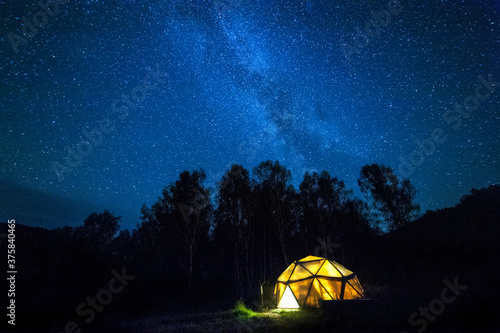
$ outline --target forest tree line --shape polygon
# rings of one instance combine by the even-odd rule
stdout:
[[[414,202],[416,191],[408,180],[398,180],[389,167],[374,164],[363,167],[358,181],[362,192],[366,194],[371,204],[353,196],[353,191],[347,188],[342,180],[332,177],[327,171],[306,173],[297,191],[291,184],[291,172],[278,162],[264,161],[254,168],[252,174],[240,165],[233,165],[222,177],[214,191],[203,186],[206,176],[203,170],[183,171],[175,182],[164,188],[162,195],[150,208],[145,205],[141,208],[141,224],[130,234],[124,230],[118,237],[131,248],[135,248],[134,253],[152,260],[150,267],[155,267],[164,272],[165,276],[184,278],[190,286],[193,280],[208,277],[229,279],[235,294],[245,296],[257,282],[273,279],[291,262],[309,254],[330,255],[341,261],[351,262],[370,239],[380,232],[380,215],[374,221],[375,212],[380,213],[387,229],[395,230],[412,221],[420,209]],[[172,260],[176,268],[171,271],[172,265]]]
[[[431,281],[443,279],[437,272],[433,275],[430,268],[442,265],[439,270],[456,269],[452,264],[474,267],[491,257],[497,247],[499,209],[495,203],[500,197],[500,186],[496,185],[482,190],[474,190],[455,207],[419,215],[419,206],[415,202],[416,190],[409,180],[397,178],[390,167],[376,164],[362,166],[358,180],[363,199],[354,196],[352,189],[348,189],[342,181],[325,171],[306,173],[297,189],[291,185],[291,172],[278,162],[264,161],[250,171],[239,165],[233,165],[213,188],[204,187],[206,175],[203,170],[183,171],[179,178],[164,188],[161,194],[151,206],[143,205],[141,209],[141,221],[133,231],[120,230],[120,218],[109,211],[90,213],[81,226],[47,229],[18,226],[19,250],[18,257],[24,267],[29,267],[30,274],[21,281],[19,298],[31,299],[25,305],[35,313],[42,307],[48,311],[60,311],[64,307],[70,313],[83,297],[93,294],[96,288],[109,278],[110,270],[123,267],[137,278],[130,290],[134,301],[121,306],[133,306],[133,310],[187,304],[191,307],[211,297],[211,304],[229,302],[242,298],[249,300],[256,298],[262,284],[270,295],[276,278],[291,262],[312,254],[326,257],[339,262],[357,273],[363,285]]]

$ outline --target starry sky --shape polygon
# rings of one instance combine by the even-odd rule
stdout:
[[[144,0],[84,1],[66,0],[41,8],[36,1],[0,1],[0,220],[15,218],[18,223],[49,228],[80,225],[91,212],[107,209],[122,217],[122,228],[135,228],[142,203],[152,204],[164,186],[176,180],[180,172],[202,167],[207,173],[206,185],[212,187],[233,162],[251,169],[266,159],[277,160],[291,170],[296,188],[306,172],[326,170],[343,181],[360,196],[357,181],[362,165],[377,163],[391,166],[400,177],[408,177],[417,189],[422,211],[455,205],[471,189],[498,183],[500,82],[500,12],[500,0],[431,1],[361,1],[313,0],[305,1],[251,0]],[[416,166],[410,173],[408,168],[411,158]],[[474,96],[479,84],[481,100]]]

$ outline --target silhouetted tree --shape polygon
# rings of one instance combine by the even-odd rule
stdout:
[[[125,262],[129,261],[131,255],[130,255],[134,245],[134,241],[132,236],[129,230],[121,230],[118,235],[114,239],[112,242],[112,247],[113,251],[112,255],[116,258]]]
[[[346,252],[352,255],[362,243],[368,239],[373,232],[365,215],[365,203],[358,199],[353,197],[353,191],[347,189],[343,181],[331,176],[328,172],[323,171],[319,174],[315,172],[311,174],[306,173],[300,187],[300,197],[303,214],[299,225],[301,238],[307,252],[313,250],[326,257],[341,256],[343,261]]]
[[[178,259],[179,265],[184,268],[190,286],[193,278],[195,253],[198,246],[204,248],[208,246],[208,236],[213,209],[210,200],[210,190],[202,187],[207,174],[202,170],[196,170],[192,172],[186,171],[182,172],[176,182],[163,189],[162,195],[149,210],[146,206],[141,207],[142,221],[140,235],[144,239],[149,239],[154,242],[153,247],[158,246],[158,248],[167,250],[166,254]]]
[[[171,214],[165,211],[164,214],[149,208],[144,203],[140,210],[140,216],[141,222],[138,226],[132,233],[132,246],[131,250],[134,254],[134,258],[139,270],[144,272],[146,276],[153,277],[160,279],[164,279],[167,274],[172,274],[171,263],[171,257],[175,255],[172,247],[170,241],[171,236],[167,227],[167,217]],[[167,188],[163,188],[163,198],[169,196]],[[153,207],[161,205],[157,202],[163,199],[159,198]],[[168,200],[163,200],[164,206],[168,206]]]
[[[82,227],[78,227],[75,232],[80,237],[84,239],[82,240],[98,251],[103,251],[108,250],[115,236],[120,228],[119,223],[122,217],[116,217],[111,213],[106,210],[102,213],[98,214],[95,212],[91,213],[84,221],[84,225]]]
[[[301,204],[303,208],[303,215],[300,226],[301,235],[305,238],[304,243],[307,251],[313,251],[316,247],[321,245],[321,240],[328,236],[330,241],[332,236],[336,241],[341,242],[338,228],[346,203],[353,192],[346,189],[344,182],[332,177],[327,171],[323,171],[319,174],[314,171],[312,174],[306,173],[300,186],[300,194]],[[325,245],[322,250],[324,256],[327,256]],[[332,251],[334,247],[329,247],[328,252]]]
[[[292,206],[297,199],[296,193],[292,185],[290,185],[291,177],[291,172],[283,166],[277,161],[273,163],[269,160],[265,162],[262,162],[253,170],[256,181],[254,188],[254,193],[258,202],[257,208],[274,231],[283,258],[286,265],[290,263],[287,253],[287,248],[286,244],[291,235],[296,228],[297,217],[292,215]],[[267,235],[266,228],[264,227],[265,238]]]
[[[239,165],[233,165],[223,176],[218,188],[218,206],[215,214],[214,241],[214,245],[218,249],[217,254],[221,261],[227,266],[232,267],[232,273],[237,292],[242,297],[242,286],[244,281],[249,291],[251,287],[250,246],[252,231],[251,217],[253,212],[250,179],[248,170]]]
[[[382,212],[386,218],[389,230],[395,230],[400,228],[414,219],[420,210],[420,206],[414,203],[416,195],[416,190],[408,179],[399,180],[391,168],[383,165],[373,164],[362,167],[358,181],[362,193],[370,195],[375,208]]]
[[[179,180],[170,188],[172,204],[175,208],[173,213],[174,231],[184,239],[188,259],[189,283],[191,285],[193,274],[193,261],[196,248],[200,245],[201,249],[208,245],[208,237],[213,209],[210,199],[210,189],[202,187],[206,177],[204,170],[196,170],[191,173],[186,171],[181,174]]]

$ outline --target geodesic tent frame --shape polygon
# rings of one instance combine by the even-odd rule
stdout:
[[[360,298],[364,297],[364,293],[357,277],[355,273],[349,270],[337,262],[324,258],[313,256],[309,256],[294,262],[278,277],[275,289],[275,294],[277,307],[281,308],[320,307],[323,300],[340,300]]]

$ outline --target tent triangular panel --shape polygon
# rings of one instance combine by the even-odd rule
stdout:
[[[361,286],[360,286],[358,281],[352,281],[352,280],[347,282],[345,287],[344,296],[346,298],[355,298],[362,297],[362,291]]]
[[[287,286],[285,283],[281,283],[279,282],[276,284],[276,288],[275,290],[276,296],[277,294],[280,299],[283,295],[285,290],[286,290]]]
[[[289,286],[287,286],[278,304],[278,308],[299,308],[299,305]]]
[[[303,262],[299,263],[306,269],[314,275],[316,275],[322,265],[323,265],[324,261],[319,260],[317,261]]]
[[[298,302],[300,306],[304,305],[308,296],[309,292],[312,282],[312,278],[308,279],[288,284],[296,297]]]
[[[289,280],[290,276],[292,273],[294,269],[295,266],[296,265],[292,264],[279,276],[278,281],[280,281],[284,282]]]
[[[324,291],[324,289],[316,278],[314,278],[310,289],[309,294],[306,300],[305,305],[311,307],[318,307],[321,305],[322,299],[322,295]]]
[[[336,300],[340,299],[342,282],[341,280],[324,278],[319,277],[318,280],[328,293],[328,297],[332,300]]]
[[[326,260],[319,271],[318,271],[317,275],[323,276],[330,277],[342,278],[343,276],[332,264],[330,261]]]
[[[300,262],[304,262],[314,260],[325,260],[325,258],[315,256],[309,255],[311,256],[308,256],[298,261]]]
[[[300,264],[296,264],[295,268],[293,272],[293,273],[289,279],[289,280],[294,281],[303,279],[308,278],[313,276],[313,274],[307,270]]]
[[[336,262],[332,261],[329,262],[344,276],[349,276],[353,274],[354,273],[343,266]]]

